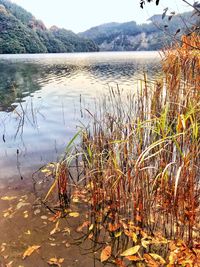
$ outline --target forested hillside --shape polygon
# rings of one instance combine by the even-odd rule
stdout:
[[[158,50],[170,44],[174,39],[178,39],[182,33],[186,32],[195,23],[197,18],[189,12],[179,15],[165,16],[164,20],[161,15],[156,15],[150,18],[148,23],[140,25],[133,21],[124,23],[109,23],[94,27],[82,33],[76,34],[71,31],[54,26],[49,29],[47,29],[43,22],[37,19],[30,13],[21,7],[7,0],[0,0],[0,54],[9,53],[53,53],[76,52],[110,51],[130,51],[153,50]]]
[[[49,31],[42,22],[38,20],[30,13],[25,10],[19,6],[7,0],[0,0],[0,54],[9,53],[46,53],[69,52],[79,52],[98,51],[98,46],[92,41],[85,38],[81,37],[70,31],[53,27]]]
[[[133,21],[125,23],[110,23],[101,25],[90,29],[84,32],[79,34],[79,36],[92,39],[93,41],[97,43],[101,51],[115,51],[154,50],[158,50],[170,44],[174,39],[178,39],[181,35],[183,33],[193,26],[197,18],[198,17],[192,16],[192,12],[188,12],[180,15],[175,15],[171,17],[167,15],[163,20],[162,15],[156,15],[150,18],[148,23],[140,25]]]

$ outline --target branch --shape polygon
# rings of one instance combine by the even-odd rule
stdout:
[[[181,0],[184,2],[188,5],[194,9],[199,13],[200,13],[200,9],[198,8],[194,5],[193,5],[186,0]]]

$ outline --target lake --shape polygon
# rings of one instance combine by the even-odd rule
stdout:
[[[67,143],[77,131],[79,125],[81,125],[81,108],[87,107],[89,110],[94,104],[94,100],[109,92],[109,87],[115,88],[117,85],[124,90],[134,90],[137,86],[138,80],[143,78],[143,73],[146,72],[151,79],[160,74],[160,57],[158,52],[107,52],[105,53],[50,54],[40,55],[0,55],[0,139],[0,179],[28,179],[31,173],[48,162],[58,160],[64,149]]]

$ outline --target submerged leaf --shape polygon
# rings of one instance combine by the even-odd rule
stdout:
[[[57,222],[54,229],[50,232],[50,235],[56,234],[55,233],[60,231],[59,226],[59,221],[57,221]]]
[[[106,247],[102,250],[100,258],[102,263],[103,262],[106,261],[110,258],[112,249],[111,250],[111,246],[108,246]]]
[[[48,260],[50,261],[46,262],[50,265],[52,265],[56,266],[61,267],[61,265],[64,261],[64,258],[58,258],[60,259],[56,258],[52,258]]]
[[[35,245],[30,247],[24,252],[22,259],[23,258],[24,259],[32,254],[32,253],[40,248],[40,246]]]
[[[82,225],[78,227],[76,231],[79,232],[81,232],[83,229],[84,228],[88,226],[89,226],[90,222],[89,221],[85,221],[85,223],[84,221]]]
[[[30,205],[30,203],[20,202],[19,202],[16,207],[17,210],[21,209],[23,207]]]
[[[1,198],[1,200],[8,201],[9,201],[13,200],[17,198],[16,196],[10,196],[12,197],[6,196],[5,196]]]
[[[74,218],[79,217],[79,213],[77,212],[70,212],[69,215],[71,217],[76,217]]]

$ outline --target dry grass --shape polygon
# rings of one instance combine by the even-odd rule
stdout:
[[[182,262],[188,260],[190,265],[175,265],[179,266],[198,266],[197,257],[189,248],[195,249],[199,241],[200,201],[200,90],[200,60],[199,49],[193,49],[184,44],[173,49],[163,52],[163,63],[164,79],[153,84],[148,82],[146,75],[137,92],[131,93],[122,92],[118,89],[110,89],[110,94],[105,97],[95,114],[90,114],[93,121],[90,126],[82,131],[82,143],[79,155],[81,155],[84,168],[84,176],[82,180],[82,185],[85,189],[89,205],[91,225],[93,225],[93,234],[98,242],[104,235],[104,241],[111,243],[112,252],[116,259],[123,250],[131,245],[141,245],[138,261],[150,262],[150,258],[155,261],[149,253],[153,251],[166,258],[170,262],[179,264],[178,257],[175,257],[175,249],[169,248],[167,240],[182,240],[181,246],[175,245],[176,250],[184,246],[186,255],[181,254]],[[193,35],[189,37],[183,37],[185,42],[198,47],[200,43],[199,36]],[[156,242],[163,245],[158,248],[154,247]]]

